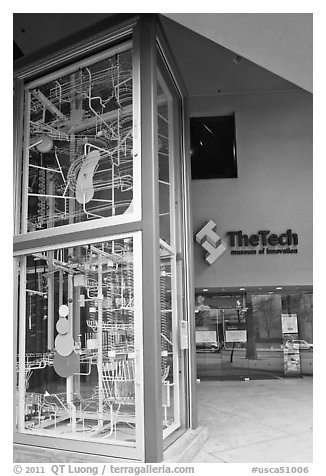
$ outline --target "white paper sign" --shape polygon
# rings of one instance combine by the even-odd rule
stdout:
[[[184,320],[183,320],[181,321],[180,322],[180,348],[183,349],[187,349],[189,348],[188,335],[188,322]]]
[[[298,331],[297,314],[281,314],[282,326],[282,333],[298,333]]]
[[[216,331],[210,331],[206,330],[208,331],[196,331],[195,335],[196,337],[196,343],[216,343],[217,339],[216,338]]]
[[[230,330],[225,332],[225,341],[228,342],[246,342],[247,340],[247,331],[245,330]]]

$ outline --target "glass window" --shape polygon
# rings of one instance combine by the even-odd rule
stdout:
[[[306,292],[302,293],[298,292],[299,293],[286,294],[282,296],[282,312],[297,315],[299,336],[300,339],[312,344],[313,342],[313,292]]]
[[[279,291],[253,291],[240,294],[232,293],[228,294],[200,293],[196,295],[195,321],[196,326],[197,378],[219,380],[260,379],[284,377],[289,374],[296,375],[313,375],[313,345],[312,292],[291,289]]]
[[[235,133],[235,118],[232,114],[231,116],[202,117],[196,118],[191,118],[190,123],[191,147],[191,157],[192,179],[198,179],[229,178],[238,178],[237,167],[236,146]]]
[[[135,305],[135,253],[133,236],[125,236],[117,239],[41,252],[35,252],[20,258],[20,296],[26,297],[20,309],[20,334],[26,337],[20,343],[20,350],[17,365],[18,377],[17,422],[19,431],[31,434],[92,441],[96,440],[124,445],[136,446],[136,380],[140,378],[135,358],[141,334],[137,329]]]
[[[132,50],[122,51],[97,61],[91,60],[75,67],[70,67],[68,73],[63,72],[30,84],[26,91],[25,114],[23,208],[22,233],[70,224],[131,213],[133,208],[134,174],[133,135],[133,83]]]
[[[158,159],[160,245],[160,299],[161,321],[161,366],[162,390],[163,437],[166,437],[180,426],[180,387],[183,375],[180,365],[179,323],[181,314],[179,306],[178,290],[181,286],[181,271],[178,272],[176,256],[178,247],[178,231],[176,227],[178,216],[178,208],[176,175],[179,166],[180,154],[180,145],[175,135],[175,131],[177,119],[175,113],[176,101],[171,84],[158,69],[157,100]]]

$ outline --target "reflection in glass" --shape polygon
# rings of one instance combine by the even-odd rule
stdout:
[[[296,375],[312,375],[313,370],[312,361],[313,342],[312,337],[312,292],[299,292],[267,293],[260,293],[250,292],[242,295],[205,293],[196,295],[196,310],[195,314],[196,328],[197,376],[202,379],[225,380],[261,379],[285,377],[291,364],[292,373]],[[291,316],[296,323],[296,330],[289,334],[284,334],[282,327],[282,319],[284,315]],[[290,345],[294,349],[289,353],[288,349]],[[295,373],[292,367],[296,369]]]

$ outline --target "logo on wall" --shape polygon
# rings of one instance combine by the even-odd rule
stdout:
[[[256,233],[248,235],[243,233],[242,230],[234,231],[229,231],[225,234],[229,237],[231,250],[231,255],[271,255],[298,254],[297,244],[299,243],[298,234],[293,232],[292,229],[287,229],[286,233],[277,234],[273,233],[269,230],[261,230]]]
[[[214,231],[216,224],[214,221],[210,220],[196,235],[195,239],[207,252],[205,256],[205,259],[208,264],[211,265],[226,251],[227,247],[218,234]]]
[[[205,258],[206,262],[211,266],[229,247],[231,255],[257,255],[261,256],[272,255],[291,255],[298,254],[298,247],[299,241],[298,234],[293,232],[291,228],[280,234],[271,232],[270,230],[264,229],[252,234],[244,234],[242,230],[232,231],[227,231],[226,233],[229,243],[224,242],[218,234],[214,230],[217,224],[211,219],[195,236],[196,241],[207,251]]]

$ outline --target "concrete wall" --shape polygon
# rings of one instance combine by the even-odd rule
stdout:
[[[172,13],[164,15],[188,28],[237,53],[270,71],[307,90],[312,92],[313,82],[313,13],[272,13]]]
[[[231,256],[229,249],[210,267],[204,260],[204,252],[198,244],[194,243],[195,269],[195,287],[222,286],[302,285],[312,284],[312,96],[308,93],[300,91],[190,98],[190,116],[196,117],[236,113],[237,156],[239,177],[236,179],[192,180],[192,200],[194,232],[198,231],[210,218],[217,223],[217,232],[224,240],[226,231],[241,230],[249,235],[265,228],[280,235],[290,228],[299,235],[298,254],[258,256]]]

